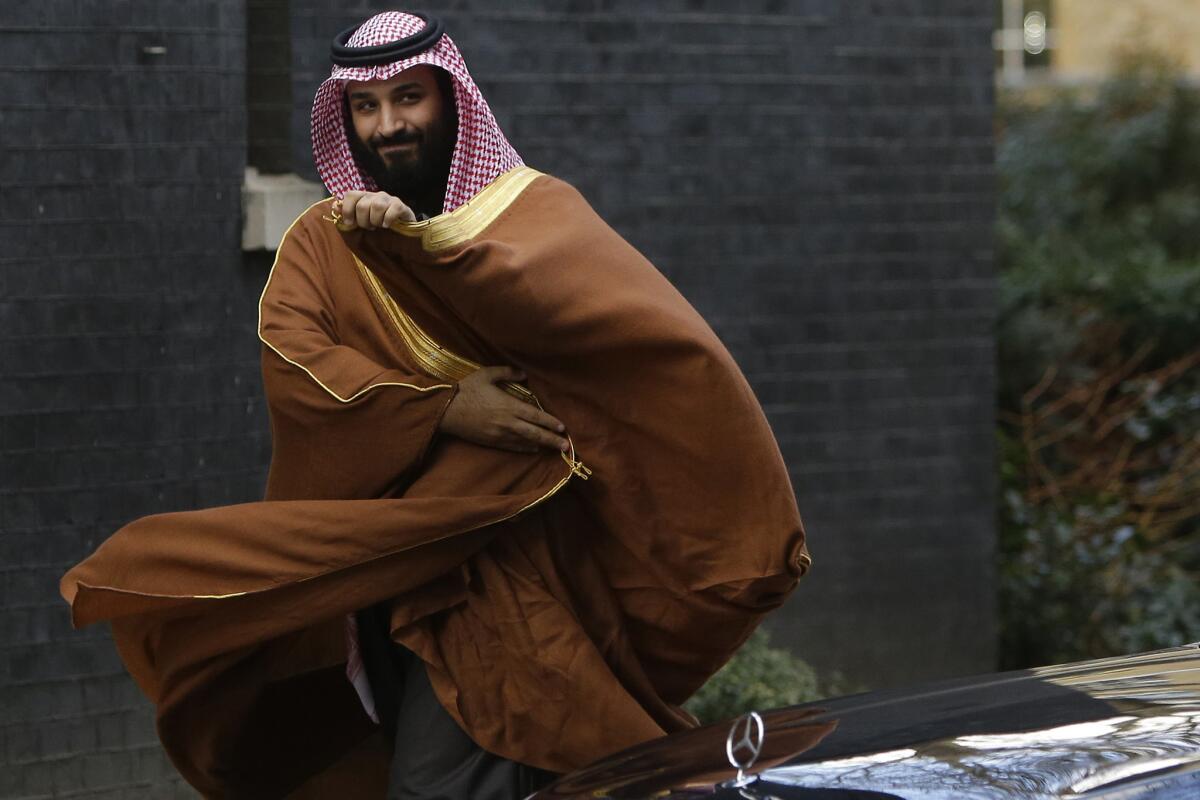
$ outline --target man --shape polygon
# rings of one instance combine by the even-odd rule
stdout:
[[[350,147],[358,170],[382,190],[375,193],[347,191],[337,208],[345,230],[387,228],[396,222],[427,219],[442,212],[458,125],[456,107],[448,72],[423,64],[410,67],[388,79],[345,82],[344,118]],[[365,658],[365,673],[351,664],[367,710],[380,720],[394,742],[395,754],[390,772],[388,797],[524,797],[546,780],[546,773],[487,753],[466,736],[433,696],[421,660],[390,639],[390,602],[357,613],[352,631]],[[539,446],[566,453],[569,448],[561,421],[504,391],[497,383],[524,379],[515,368],[482,368],[461,379],[437,429],[482,445],[522,452],[536,452]]]
[[[334,72],[318,91],[313,111],[314,158],[333,199],[314,205],[289,229],[263,292],[259,327],[274,449],[265,502],[146,518],[126,526],[62,580],[77,625],[109,619],[125,664],[157,707],[160,739],[188,781],[209,797],[382,796],[390,753],[392,797],[515,797],[539,778],[517,764],[559,774],[632,744],[694,724],[679,707],[785,597],[810,564],[785,467],[756,400],[728,353],[687,302],[565,183],[526,167],[505,138],[440,22],[393,11],[372,18],[334,41]],[[347,614],[358,621],[359,635],[342,638]]]

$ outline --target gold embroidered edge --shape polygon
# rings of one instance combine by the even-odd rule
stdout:
[[[457,354],[440,345],[419,326],[398,304],[367,265],[354,254],[355,263],[364,282],[393,324],[400,337],[420,368],[435,378],[457,382],[481,368],[480,364]],[[573,439],[568,435],[569,452],[560,453],[563,459],[571,469],[571,473],[586,481],[593,472],[576,458]],[[503,386],[506,391],[518,399],[544,410],[540,402],[532,391],[518,383],[505,381]]]
[[[383,286],[375,275],[358,256],[354,254],[354,260],[363,281],[385,313],[420,368],[435,378],[458,382],[482,366],[440,346],[404,312]]]
[[[321,573],[256,589],[224,594],[198,595],[178,595],[150,592],[141,592],[109,586],[99,586],[77,581],[75,586],[95,591],[107,591],[121,594],[166,599],[220,600],[229,599],[267,592],[284,586],[316,580],[339,570],[347,569],[399,554],[405,551],[476,531],[482,528],[509,520],[540,504],[556,494],[570,479],[576,473],[572,470],[542,495],[513,512],[493,520],[450,533],[438,538],[394,550],[363,561],[334,566]],[[72,607],[72,617],[74,622],[74,601]]]
[[[545,174],[533,168],[523,165],[504,173],[462,205],[453,210],[422,221],[394,223],[390,228],[393,232],[410,237],[421,239],[422,247],[428,252],[435,252],[459,245],[477,236],[497,219],[524,191],[533,181]]]
[[[509,520],[542,503],[552,497],[568,483],[572,476],[580,474],[572,469],[553,486],[543,494],[515,511],[493,520],[450,533],[438,538],[394,550],[360,562],[337,565],[321,573],[256,589],[224,594],[194,595],[177,595],[149,592],[141,592],[109,586],[99,586],[76,581],[77,587],[95,591],[107,591],[127,595],[165,599],[217,600],[229,599],[267,592],[285,585],[291,585],[321,578],[339,570],[352,568],[384,558],[390,557],[414,548],[431,544],[450,538],[471,533],[482,528]],[[74,601],[71,605],[73,625],[76,619]]]
[[[284,245],[293,229],[308,212],[318,205],[330,202],[333,198],[327,198],[311,205],[291,223],[283,235],[259,299],[257,333],[260,341],[286,362],[302,370],[330,396],[342,403],[350,403],[371,390],[386,386],[397,386],[423,392],[453,388],[447,384],[440,384],[424,387],[402,382],[382,382],[371,384],[346,397],[336,392],[322,381],[305,365],[287,356],[275,345],[267,339],[263,330],[263,305],[282,252]]]
[[[587,481],[593,471],[575,459],[574,442],[569,435],[570,453],[561,453],[570,470],[558,482],[542,495],[513,512],[494,520],[458,531],[422,544],[429,544],[447,538],[472,532],[481,528],[511,519],[540,504],[556,494],[575,476]],[[479,368],[471,361],[440,347],[397,305],[367,266],[354,256],[363,277],[391,317],[393,307],[398,315],[410,323],[414,334],[419,334],[453,363]],[[303,365],[287,357],[265,338],[262,332],[262,304],[279,260],[278,250],[259,301],[258,335],[262,342],[285,361],[303,370],[330,395],[343,402],[347,402],[378,386],[397,385],[424,391],[451,387],[447,386],[418,387],[410,384],[396,383],[373,384],[346,399],[336,394]],[[281,584],[226,594],[196,595],[176,595],[136,591],[108,586],[99,586],[76,581],[77,587],[91,590],[108,591],[122,594],[167,599],[187,599],[210,600],[230,599],[277,589]],[[299,583],[320,578],[338,569],[344,569],[397,554],[411,548],[403,548],[378,556],[365,562],[341,565],[318,575],[308,576],[292,583]],[[509,391],[541,407],[536,397],[527,388],[514,383],[506,386]],[[280,249],[291,231],[303,216],[315,206],[328,202],[333,198],[327,198],[310,206],[289,226],[281,240]],[[407,345],[410,341],[402,331],[401,335]],[[72,603],[72,617],[74,618],[74,603]],[[434,376],[444,379],[440,373]],[[415,359],[420,357],[413,351]]]

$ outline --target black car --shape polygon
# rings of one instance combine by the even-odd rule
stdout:
[[[1047,800],[1200,800],[1200,643],[1154,652],[937,683],[912,689],[878,691],[764,712],[666,737],[622,752],[564,777],[532,797],[538,800],[593,798],[711,798],[715,800],[852,800]]]

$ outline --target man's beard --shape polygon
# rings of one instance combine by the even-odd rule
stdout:
[[[380,190],[402,199],[416,210],[432,214],[440,213],[441,208],[429,208],[425,206],[444,199],[450,164],[456,138],[456,126],[445,118],[423,130],[402,131],[390,137],[373,137],[369,143],[363,142],[351,128],[347,132],[353,155],[361,171],[372,179]],[[396,144],[415,143],[416,147],[412,151],[387,158],[379,153],[379,148]]]

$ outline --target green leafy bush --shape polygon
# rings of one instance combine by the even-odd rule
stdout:
[[[1146,649],[1200,638],[1200,287],[1200,97],[1159,61],[1128,62],[1120,75],[1094,90],[1058,90],[1037,98],[1003,94],[998,123],[999,218],[997,240],[1001,279],[999,327],[1000,575],[1001,649],[1004,666],[1018,667]]]
[[[685,708],[706,724],[734,717],[751,710],[763,710],[805,702],[843,693],[847,690],[840,676],[835,674],[823,681],[806,662],[783,649],[771,647],[767,632],[760,627],[727,663],[685,704]]]

